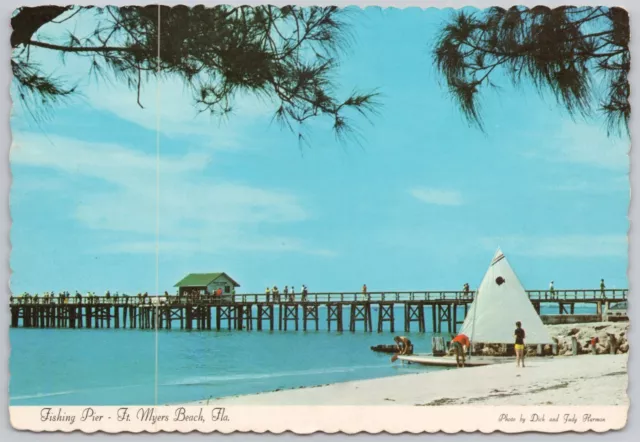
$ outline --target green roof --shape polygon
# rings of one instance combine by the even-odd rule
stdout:
[[[220,277],[223,276],[230,280],[234,284],[235,288],[241,286],[224,272],[217,272],[215,273],[192,273],[188,275],[180,281],[173,286],[176,287],[203,287],[208,285]]]

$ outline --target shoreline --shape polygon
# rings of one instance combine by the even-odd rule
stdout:
[[[617,355],[583,355],[567,357],[530,357],[526,368],[517,368],[513,362],[487,366],[409,374],[366,380],[341,382],[322,385],[196,401],[181,405],[335,405],[402,405],[425,406],[458,405],[615,405],[629,406],[629,402],[626,390],[628,385],[627,354]]]
[[[529,356],[526,360],[530,366],[518,369],[513,362],[471,368],[435,370],[423,373],[412,373],[380,378],[332,383],[248,394],[198,400],[188,404],[271,405],[402,405],[459,405],[464,404],[487,405],[598,405],[628,405],[629,401],[626,392],[628,381],[627,363],[629,347],[625,337],[630,323],[610,322],[546,325],[548,330],[558,345],[559,356]],[[614,356],[610,354],[605,344],[610,335],[615,335],[621,345]],[[588,341],[597,336],[600,340],[596,347],[597,355],[591,354]],[[575,337],[578,343],[578,355],[572,357],[571,340]]]

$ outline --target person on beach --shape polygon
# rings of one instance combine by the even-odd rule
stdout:
[[[462,368],[465,366],[465,354],[467,350],[470,346],[470,342],[468,337],[464,334],[459,334],[451,341],[451,345],[456,355],[456,361],[457,367]]]
[[[410,340],[403,336],[397,336],[393,338],[398,348],[398,352],[391,357],[391,362],[395,362],[398,358],[399,355],[407,355],[412,354],[413,347]]]
[[[516,321],[516,329],[514,333],[515,343],[516,362],[518,368],[521,364],[523,368],[525,367],[524,360],[525,355],[524,354],[525,347],[524,345],[525,333],[524,329],[522,329],[520,321]]]
[[[396,336],[394,339],[399,348],[399,354],[402,355],[407,355],[411,353],[412,347],[411,341],[406,337],[404,336]]]

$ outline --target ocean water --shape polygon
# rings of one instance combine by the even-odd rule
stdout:
[[[372,352],[369,347],[380,344],[392,344],[394,335],[402,334],[411,338],[416,353],[431,352],[431,312],[426,310],[427,333],[403,333],[402,309],[397,309],[395,332],[363,332],[361,323],[357,332],[327,332],[326,327],[326,310],[320,312],[319,331],[208,331],[160,330],[157,335],[151,330],[77,329],[10,329],[11,348],[9,393],[11,405],[146,405],[155,403],[156,387],[155,382],[157,358],[158,404],[171,404],[241,394],[246,394],[355,380],[376,378],[443,369],[390,362],[390,355]],[[576,313],[590,313],[593,308],[577,306]],[[557,313],[557,308],[547,310],[543,307],[543,314]],[[373,311],[373,324],[375,330],[377,312]],[[345,314],[344,325],[348,326],[348,318]]]

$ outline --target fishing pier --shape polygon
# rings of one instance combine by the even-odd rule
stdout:
[[[300,294],[266,298],[266,294],[240,294],[221,297],[160,296],[140,297],[127,296],[57,297],[10,297],[11,327],[15,328],[114,329],[170,330],[174,329],[193,330],[256,330],[302,331],[319,330],[320,310],[326,308],[326,330],[340,332],[362,330],[370,332],[396,331],[397,315],[401,314],[405,333],[414,330],[426,332],[427,319],[431,319],[432,331],[454,333],[464,321],[475,292],[451,291],[422,291],[424,292],[318,293]],[[526,292],[538,314],[542,305],[557,307],[558,315],[573,315],[577,304],[593,305],[595,315],[602,315],[603,308],[627,300],[627,289],[574,289],[570,290],[531,290]]]

